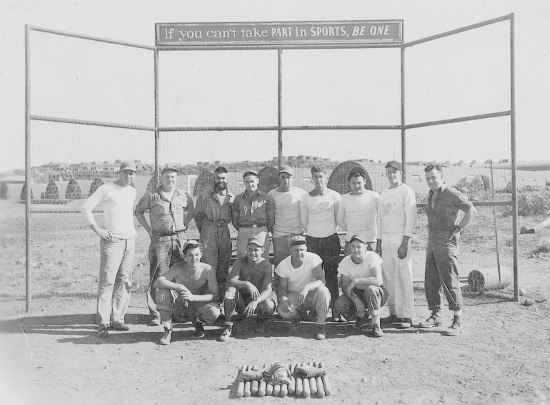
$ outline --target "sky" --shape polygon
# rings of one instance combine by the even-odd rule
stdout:
[[[25,167],[25,24],[68,32],[154,46],[154,30],[156,22],[252,22],[279,21],[403,20],[406,42],[513,13],[515,17],[516,128],[518,160],[547,160],[550,147],[548,112],[550,57],[548,44],[550,4],[544,0],[452,1],[445,0],[389,1],[162,1],[39,1],[3,0],[0,4],[0,107],[3,113],[0,122],[0,173]],[[71,39],[32,31],[31,36],[31,114],[148,126],[154,126],[152,51]],[[275,51],[161,52],[159,68],[160,126],[272,126],[277,124],[277,55]],[[400,123],[399,49],[375,50],[283,51],[282,125],[395,124]],[[412,123],[506,110],[510,107],[508,22],[406,49],[406,123]],[[152,132],[60,124],[32,121],[32,166],[54,161],[76,162],[97,160],[134,159],[151,162],[155,159]],[[407,160],[467,161],[510,157],[510,127],[508,117],[474,122],[409,130],[407,140]],[[238,132],[161,133],[160,163],[193,163],[201,161],[269,160],[277,155],[277,131]],[[375,160],[401,159],[400,131],[290,131],[283,133],[283,154],[329,157],[335,160],[367,158]]]

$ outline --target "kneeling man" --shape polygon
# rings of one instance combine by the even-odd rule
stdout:
[[[197,337],[201,338],[205,336],[203,324],[214,325],[220,314],[220,308],[219,303],[213,301],[218,298],[218,289],[215,271],[210,265],[200,262],[202,255],[202,245],[194,240],[188,240],[183,249],[184,261],[176,264],[156,280],[154,287],[158,289],[157,296],[157,308],[160,313],[161,321],[165,331],[159,343],[165,345],[170,344],[172,332],[172,314],[191,320],[195,328]]]
[[[315,337],[318,341],[326,338],[325,327],[325,322],[330,303],[331,295],[325,284],[325,275],[322,268],[322,259],[316,254],[307,251],[307,245],[306,238],[302,236],[293,236],[290,241],[291,256],[282,260],[275,270],[277,281],[277,295],[280,315],[285,319],[293,320],[294,325],[310,311],[310,315],[316,315],[317,332]]]
[[[233,331],[233,311],[248,317],[256,314],[257,331],[262,332],[264,328],[264,319],[272,316],[275,311],[276,305],[272,297],[272,270],[270,262],[263,257],[264,251],[264,241],[257,237],[253,237],[248,239],[246,256],[238,257],[228,277],[228,287],[225,294],[224,305],[226,317],[225,328],[218,340],[224,342],[228,340]]]
[[[338,270],[341,279],[340,283],[343,293],[335,302],[333,311],[347,319],[357,316],[359,325],[367,320],[366,310],[372,318],[372,337],[383,337],[383,332],[380,326],[379,310],[387,301],[388,294],[382,283],[383,278],[381,268],[382,260],[378,254],[367,250],[367,244],[370,240],[363,234],[356,234],[351,237],[350,241],[351,255],[345,257],[339,265]]]

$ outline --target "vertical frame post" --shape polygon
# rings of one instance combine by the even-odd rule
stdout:
[[[26,312],[29,312],[31,308],[32,292],[32,272],[31,249],[31,182],[32,178],[31,173],[31,153],[30,149],[31,143],[30,112],[30,79],[30,29],[28,23],[25,26],[25,183],[26,187],[25,200],[25,225],[26,247]]]
[[[401,109],[401,149],[402,171],[402,182],[405,183],[407,182],[406,153],[406,140],[405,117],[405,47],[406,46],[402,45],[400,50],[401,50]]]
[[[154,174],[156,177],[156,187],[159,183],[159,176],[160,172],[159,167],[159,140],[160,136],[159,131],[159,85],[158,76],[159,54],[158,47],[155,47],[154,54],[154,103],[155,125],[154,143],[155,153],[155,165]]]
[[[282,127],[282,48],[278,48],[278,169],[281,169],[283,162],[283,150]]]
[[[518,207],[516,175],[517,168],[516,159],[515,106],[515,70],[514,27],[514,15],[513,12],[510,16],[510,72],[511,106],[510,125],[511,123],[511,162],[512,202],[513,204],[512,209],[513,227],[512,225],[513,239],[513,261],[514,283],[514,299],[519,302],[519,286],[518,263]]]

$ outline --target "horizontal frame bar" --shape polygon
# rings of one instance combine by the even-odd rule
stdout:
[[[449,36],[464,32],[475,29],[490,25],[501,22],[511,20],[513,13],[508,15],[504,16],[471,25],[442,33],[417,40],[413,41],[403,44],[403,47],[409,47],[423,43],[435,40]]]
[[[344,125],[336,126],[282,126],[281,130],[285,131],[296,130],[401,130],[401,125],[352,125],[346,126]],[[242,127],[220,126],[218,127],[163,127],[159,128],[159,132],[170,132],[213,131],[261,131],[265,130],[270,131],[278,130],[279,126],[264,126]]]
[[[513,206],[513,201],[471,201],[474,206],[481,207],[498,207],[509,206]],[[427,205],[427,203],[417,203],[417,207],[420,208],[425,208]]]
[[[220,51],[227,50],[285,50],[314,49],[356,49],[379,48],[395,48],[400,49],[403,44],[353,44],[331,45],[327,44],[311,45],[294,45],[289,44],[285,45],[245,45],[239,46],[235,45],[227,46],[206,45],[202,46],[183,46],[163,45],[159,45],[155,48],[159,51],[193,51],[216,50]]]
[[[41,116],[31,115],[30,118],[31,120],[51,122],[83,125],[96,126],[118,128],[125,129],[129,129],[149,131],[155,131],[155,127],[141,126],[138,125],[122,124],[103,122],[83,120],[62,118],[53,117],[45,116]]]
[[[493,113],[484,114],[469,116],[460,117],[442,120],[432,121],[406,125],[403,127],[406,129],[411,129],[432,126],[439,125],[443,125],[453,123],[471,121],[475,120],[488,119],[502,117],[507,116],[511,116],[512,113],[509,109],[508,111],[504,111]]]
[[[70,37],[99,42],[119,45],[155,51],[155,47],[122,41],[117,41],[109,39],[86,35],[78,34],[62,31],[49,29],[41,27],[31,26],[30,25],[29,29],[35,31],[47,33],[55,35],[65,36]]]

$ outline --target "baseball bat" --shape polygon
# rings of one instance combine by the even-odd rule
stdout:
[[[273,391],[272,394],[275,398],[276,397],[280,396],[281,386],[280,382],[279,384],[274,385]]]
[[[266,386],[266,396],[271,396],[273,393],[274,388],[273,384],[269,383],[267,383]]]
[[[332,391],[329,379],[328,374],[326,374],[322,376],[323,387],[324,385],[325,396],[330,396],[332,393]],[[320,362],[319,365],[320,368],[324,368],[324,366],[322,362]]]
[[[246,397],[250,397],[251,395],[251,381],[249,380],[247,381],[245,381],[244,388],[243,396]],[[252,371],[252,367],[253,366],[249,365],[246,367],[246,371]]]
[[[296,377],[296,384],[295,395],[299,397],[303,396],[303,382],[302,378],[298,377]]]
[[[296,380],[294,376],[293,376],[295,365],[291,364],[290,363],[289,368],[291,372],[290,384],[288,386],[288,395],[292,395],[295,393],[296,385]]]
[[[238,398],[242,398],[244,395],[244,382],[243,380],[239,380],[237,386],[236,391],[236,395]],[[245,368],[245,366],[241,366],[239,370],[239,374],[238,378],[240,379],[240,375]]]
[[[307,398],[311,396],[311,392],[310,387],[309,380],[307,377],[303,377],[305,378],[302,378],[303,384],[302,382],[303,386],[302,388],[303,390],[303,396]],[[301,366],[304,366],[304,363],[301,363]]]
[[[259,381],[258,387],[258,391],[257,395],[260,397],[262,397],[266,395],[266,384],[265,380],[261,379]],[[264,370],[266,369],[266,365],[263,365],[262,369]]]
[[[281,384],[281,387],[279,396],[282,397],[286,397],[288,394],[288,385],[286,384]]]
[[[317,393],[318,397],[323,398],[325,395],[324,387],[323,383],[322,378],[323,377],[320,376],[316,377],[317,391]],[[319,363],[317,362],[313,362],[313,366],[315,367],[319,367]]]
[[[252,396],[256,396],[258,392],[259,386],[259,380],[252,380],[251,383],[251,394]]]
[[[309,379],[311,396],[316,396],[318,389],[317,391],[316,377],[310,377]],[[310,366],[312,366],[312,363],[310,362],[306,363]]]

